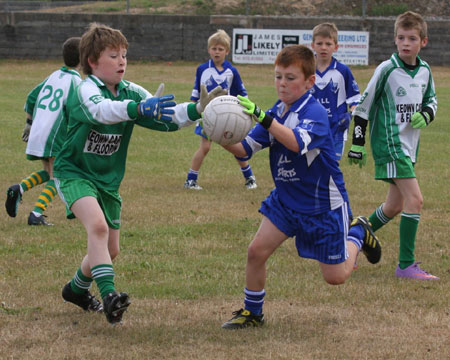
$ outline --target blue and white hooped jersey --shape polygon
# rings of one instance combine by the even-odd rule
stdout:
[[[213,61],[210,59],[209,61],[201,65],[197,68],[194,86],[190,99],[193,101],[199,100],[200,96],[200,85],[205,84],[208,91],[212,90],[218,86],[228,90],[228,94],[235,96],[239,95],[247,97],[247,92],[239,74],[236,68],[231,65],[226,59],[222,66],[224,70],[219,71],[215,66]]]
[[[348,197],[345,187],[343,176],[334,157],[334,145],[326,110],[308,91],[292,105],[285,115],[281,116],[285,106],[279,99],[267,113],[280,123],[293,130],[299,146],[299,153],[293,152],[280,143],[265,129],[259,123],[254,127],[242,143],[249,157],[263,148],[270,147],[270,164],[272,175],[280,200],[285,206],[298,212],[314,215],[338,208],[348,201]]]
[[[314,86],[310,91],[314,96],[327,110],[332,132],[334,136],[337,130],[340,116],[344,113],[348,111],[348,107],[359,104],[360,96],[360,92],[356,81],[348,66],[339,62],[333,56],[331,63],[327,69],[322,73],[316,69],[316,78]]]

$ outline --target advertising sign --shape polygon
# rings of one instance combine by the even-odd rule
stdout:
[[[268,29],[241,29],[237,28],[233,30],[233,44],[232,61],[236,63],[261,64],[273,64],[278,53],[284,47],[295,44],[302,44],[310,47],[312,40],[312,30],[290,30]],[[338,51],[333,55],[337,60],[347,65],[368,65],[369,37],[369,32],[349,31],[338,31],[338,42],[339,46]]]

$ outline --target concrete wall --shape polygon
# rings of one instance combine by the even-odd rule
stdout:
[[[18,12],[0,12],[0,58],[26,58],[45,59],[61,57],[61,45],[69,36],[81,36],[90,22],[96,21],[122,30],[130,43],[129,52],[129,60],[158,60],[173,61],[177,60],[202,61],[208,58],[207,49],[207,37],[221,27],[231,35],[233,28],[290,29],[307,30],[322,22],[335,22],[340,30],[368,31],[370,36],[369,63],[375,65],[388,58],[396,50],[393,41],[393,32],[394,18],[318,17],[208,16],[158,15],[100,14],[75,14]],[[429,31],[429,42],[426,48],[422,50],[421,56],[432,65],[448,65],[450,61],[450,19],[427,19]]]

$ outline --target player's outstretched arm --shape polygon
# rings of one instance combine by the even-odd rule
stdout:
[[[207,90],[206,85],[202,84],[201,83],[200,90],[200,98],[198,102],[196,104],[196,109],[198,113],[198,114],[202,114],[207,105],[215,98],[220,96],[227,95],[227,90],[222,88],[221,86],[218,86],[209,92]]]
[[[173,117],[169,116],[174,114],[174,109],[172,108],[176,106],[176,103],[173,101],[174,97],[173,95],[165,95],[160,97],[155,96],[141,101],[138,105],[138,113],[140,116],[147,117],[154,120],[160,120],[164,122],[171,122]]]

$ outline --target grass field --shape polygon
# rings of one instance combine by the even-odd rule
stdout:
[[[62,203],[57,197],[46,212],[54,227],[30,227],[25,223],[41,189],[33,189],[25,194],[17,218],[9,218],[4,210],[0,222],[0,359],[396,359],[450,359],[450,259],[449,255],[450,203],[448,180],[450,176],[449,146],[450,72],[449,68],[434,68],[439,104],[437,120],[422,132],[420,157],[416,170],[425,201],[416,246],[416,256],[426,270],[441,277],[441,281],[427,282],[396,279],[394,274],[398,253],[398,218],[378,232],[383,245],[383,256],[379,265],[370,265],[361,255],[358,268],[346,284],[334,287],[324,283],[316,262],[298,258],[292,238],[286,241],[269,261],[265,311],[267,324],[262,328],[231,332],[222,330],[220,325],[242,306],[246,250],[260,222],[259,205],[272,188],[267,151],[257,153],[251,162],[259,187],[253,191],[246,190],[236,161],[218,146],[214,146],[203,164],[199,180],[205,191],[197,192],[183,190],[183,183],[199,141],[191,128],[168,134],[136,128],[129,149],[127,171],[121,189],[123,203],[121,253],[115,262],[116,288],[130,293],[132,303],[121,326],[110,326],[103,315],[85,313],[61,299],[61,288],[73,275],[86,250],[86,233],[77,220],[66,220]],[[38,163],[26,161],[21,134],[25,121],[23,106],[28,92],[59,66],[58,62],[0,61],[0,105],[2,109],[0,143],[3,153],[0,164],[2,200],[8,187],[40,167]],[[197,63],[145,63],[129,63],[126,78],[154,92],[160,82],[165,82],[167,92],[174,93],[178,102],[189,99]],[[361,170],[342,162],[353,213],[368,215],[385,199],[387,185],[373,180],[373,163],[370,155],[368,165]],[[275,101],[272,66],[240,65],[239,70],[252,99],[265,109]],[[373,72],[373,68],[352,68],[362,91]]]

